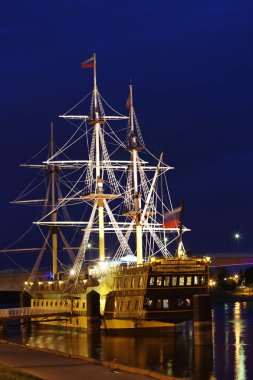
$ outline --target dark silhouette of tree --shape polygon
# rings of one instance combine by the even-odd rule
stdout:
[[[253,267],[249,267],[251,268],[246,269],[244,273],[245,283],[246,286],[253,286]]]

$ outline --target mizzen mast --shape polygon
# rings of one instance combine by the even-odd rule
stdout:
[[[132,84],[129,85],[130,90],[128,106],[130,109],[130,115],[129,138],[129,144],[128,148],[131,153],[132,164],[133,172],[133,193],[134,213],[136,229],[136,247],[137,261],[137,265],[141,265],[143,262],[142,233],[142,226],[140,222],[141,216],[141,196],[139,192],[138,179],[138,172],[137,163],[138,151],[143,149],[143,147],[137,146],[137,140],[134,129],[134,116],[133,97]]]
[[[58,270],[57,265],[57,252],[58,238],[57,240],[58,227],[53,224],[56,224],[57,218],[57,212],[55,206],[56,201],[55,196],[55,165],[51,162],[49,166],[50,171],[51,183],[51,206],[52,212],[51,216],[52,228],[51,226],[52,232],[52,262],[53,276],[55,277],[57,273]],[[53,157],[54,153],[54,144],[53,127],[53,123],[51,123],[50,145],[50,156]]]

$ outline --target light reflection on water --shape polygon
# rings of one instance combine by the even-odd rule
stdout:
[[[194,347],[191,322],[182,334],[157,337],[152,336],[138,337],[127,337],[93,336],[82,332],[51,330],[33,325],[30,332],[24,326],[22,327],[24,343],[35,347],[56,350],[85,357],[92,357],[107,361],[115,361],[129,366],[150,369],[172,376],[185,377],[196,380],[207,380],[215,379],[219,380],[228,379],[244,380],[253,379],[253,364],[252,360],[253,354],[253,303],[249,302],[237,303],[216,304],[213,310],[213,332],[214,342],[213,346]],[[11,340],[17,340],[17,334],[13,332],[7,336]]]
[[[83,332],[69,332],[52,331],[47,329],[33,328],[25,343],[32,346],[60,351],[85,357],[93,357],[107,361],[112,361],[135,367],[151,369],[171,375],[190,377],[191,365],[193,359],[193,348],[191,340],[183,334],[158,337],[117,337],[100,335],[98,336],[90,335]]]
[[[237,302],[233,303],[217,304],[214,309],[213,331],[214,339],[214,372],[218,380],[223,379],[249,380],[253,379],[253,363],[252,359],[253,355],[253,302]]]

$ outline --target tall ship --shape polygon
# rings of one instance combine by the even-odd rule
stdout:
[[[183,242],[183,234],[189,230],[183,223],[183,202],[179,207],[173,208],[167,181],[168,172],[174,168],[165,163],[162,154],[158,157],[151,153],[145,144],[136,115],[134,106],[133,87],[129,85],[129,96],[127,100],[128,116],[122,115],[109,105],[99,92],[97,84],[96,54],[83,63],[82,67],[93,74],[93,89],[89,95],[91,99],[89,113],[83,114],[83,101],[79,103],[61,116],[74,129],[74,133],[61,148],[55,150],[52,132],[49,158],[40,165],[29,165],[33,167],[43,167],[50,179],[50,186],[47,191],[46,204],[49,208],[38,221],[34,222],[42,232],[46,240],[39,253],[33,269],[24,287],[24,294],[30,294],[30,308],[59,311],[63,310],[70,311],[69,317],[44,320],[37,318],[38,322],[75,329],[88,329],[91,323],[96,322],[101,330],[109,334],[140,333],[162,333],[172,331],[177,323],[193,318],[193,295],[208,293],[209,270],[208,258],[191,257],[187,255]],[[52,258],[52,269],[50,278],[46,278],[40,271],[40,265],[44,252],[49,246]],[[63,264],[57,252],[61,241],[69,255],[69,264]],[[66,238],[69,229],[73,229],[79,240],[78,245],[73,246],[73,240]],[[70,154],[75,157],[69,160]]]

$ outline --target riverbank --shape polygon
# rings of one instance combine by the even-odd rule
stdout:
[[[253,302],[253,294],[250,290],[250,292],[236,291],[231,292],[227,291],[221,292],[223,291],[218,291],[220,292],[215,292],[211,293],[211,299],[212,303],[216,303],[233,302]]]
[[[0,379],[9,380],[41,380],[41,378],[36,377],[21,371],[15,370],[11,368],[0,364]]]
[[[107,380],[119,379],[120,374],[120,380],[128,380],[132,379],[141,380],[147,380],[151,378],[161,380],[178,380],[178,378],[168,376],[148,370],[129,367],[116,362],[107,362],[96,359],[79,357],[50,350],[44,350],[16,344],[0,340],[0,363],[15,370],[21,371],[30,374],[36,377],[24,377],[19,379],[35,379],[52,380],[68,380],[72,378],[76,380],[85,378],[87,380],[95,380],[100,379]],[[190,380],[186,378],[180,378],[180,380]],[[16,380],[14,377],[10,379]]]

